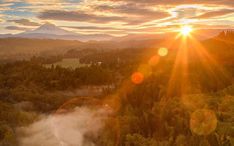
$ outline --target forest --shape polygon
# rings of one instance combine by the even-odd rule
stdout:
[[[51,56],[35,56],[26,60],[7,61],[2,60],[0,66],[0,146],[20,146],[23,144],[19,140],[19,127],[26,127],[39,120],[41,115],[64,114],[78,107],[89,107],[93,109],[99,108],[110,109],[111,113],[103,121],[104,125],[98,134],[89,132],[85,133],[83,137],[86,141],[92,141],[84,146],[90,146],[93,144],[99,146],[229,146],[234,145],[234,58],[234,32],[228,31],[222,32],[217,36],[213,38],[199,42],[203,47],[198,48],[190,47],[187,51],[186,61],[181,59],[184,54],[180,52],[181,48],[176,42],[170,46],[166,46],[168,49],[165,55],[158,55],[159,48],[153,46],[133,48],[128,46],[124,48],[101,49],[95,48],[76,49],[72,47],[64,53]],[[76,96],[68,94],[60,94],[71,92],[82,87],[94,87],[106,86],[99,96],[88,97]],[[63,58],[79,58],[81,63],[86,63],[91,65],[74,69],[58,66],[44,67]],[[66,101],[76,98],[72,103]],[[197,53],[196,49],[200,49]],[[181,55],[179,59],[177,55]],[[21,135],[28,135],[24,133]]]

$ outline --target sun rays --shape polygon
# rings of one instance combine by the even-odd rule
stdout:
[[[180,27],[180,30],[177,35],[173,38],[172,37],[165,40],[159,45],[160,47],[156,48],[157,51],[149,58],[148,63],[148,68],[157,68],[163,58],[172,58],[168,56],[171,54],[175,54],[175,58],[173,60],[173,65],[170,72],[170,76],[168,82],[165,97],[167,99],[176,96],[182,96],[187,94],[191,94],[195,93],[199,91],[199,84],[201,84],[199,80],[196,80],[196,76],[197,72],[201,73],[201,76],[206,76],[213,80],[214,80],[214,84],[218,85],[222,85],[224,81],[222,80],[228,78],[228,74],[225,70],[218,62],[209,52],[206,48],[201,41],[197,40],[197,38],[192,34],[195,30],[192,25],[184,25]],[[155,74],[151,71],[150,73],[143,71],[139,70],[132,74],[131,78],[131,82],[136,85],[138,85],[142,83],[148,78],[149,74]],[[193,69],[196,67],[200,68],[200,70]],[[164,66],[168,66],[165,63]],[[175,53],[170,53],[173,51]],[[149,69],[146,70],[149,71]]]
[[[192,70],[190,69],[194,67],[195,62],[197,62],[197,66],[199,66],[205,74],[215,80],[216,85],[222,85],[224,81],[222,80],[228,78],[227,72],[224,69],[216,60],[207,50],[200,41],[195,38],[191,33],[193,30],[192,26],[186,25],[187,26],[182,26],[180,31],[176,38],[178,44],[176,57],[174,62],[174,66],[171,72],[170,80],[169,81],[167,91],[167,97],[171,97],[174,93],[179,91],[181,96],[183,95],[190,94],[194,92],[195,88],[199,88],[198,87],[194,87],[195,85],[191,85],[191,82],[192,78],[194,83],[194,77],[190,74],[196,74],[193,72],[197,70]]]
[[[160,47],[155,48],[155,50],[148,59],[148,64],[142,63],[146,60],[140,60],[142,61],[138,67],[125,82],[122,83],[119,89],[115,94],[117,96],[106,98],[111,100],[114,104],[106,103],[106,105],[114,109],[118,109],[112,105],[118,105],[116,107],[120,106],[122,100],[126,100],[126,95],[130,93],[137,86],[139,86],[144,83],[144,81],[154,73],[152,68],[156,68],[158,72],[161,68],[160,67],[160,62],[165,59],[169,58],[174,50],[175,55],[170,72],[168,82],[163,92],[166,92],[162,96],[159,102],[160,107],[162,110],[167,107],[170,98],[179,97],[180,102],[185,106],[190,106],[195,111],[191,114],[190,121],[190,127],[191,131],[199,135],[206,135],[212,132],[216,129],[217,120],[212,110],[206,110],[196,106],[196,104],[204,103],[201,99],[197,98],[191,99],[191,97],[186,95],[194,94],[198,94],[197,86],[194,86],[194,80],[196,80],[196,70],[191,69],[195,62],[200,67],[198,68],[203,68],[204,72],[207,76],[211,76],[217,84],[222,84],[222,80],[219,76],[227,77],[226,71],[222,67],[209,52],[205,46],[191,34],[193,30],[191,26],[184,26],[178,34],[172,39],[167,39],[159,45]],[[117,142],[118,146],[119,132],[117,128],[116,136]],[[166,66],[169,64],[166,63],[162,66]],[[120,119],[116,119],[117,124]],[[204,119],[204,122],[199,122]],[[211,119],[210,121],[206,119]],[[209,82],[209,79],[206,80]]]

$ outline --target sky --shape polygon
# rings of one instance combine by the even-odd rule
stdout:
[[[0,34],[11,33],[19,33],[28,30],[34,29],[47,22],[49,22],[68,30],[83,34],[108,34],[118,36],[129,34],[146,34],[150,33],[154,34],[175,31],[182,25],[191,25],[197,29],[227,29],[234,28],[234,0],[0,0]]]

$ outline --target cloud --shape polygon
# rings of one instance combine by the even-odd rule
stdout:
[[[3,19],[4,15],[0,14],[0,22],[3,22]]]
[[[45,11],[39,14],[38,18],[46,20],[54,20],[73,21],[83,22],[100,23],[120,22],[121,22],[133,25],[135,25],[151,21],[167,17],[169,16],[169,14],[164,12],[154,12],[149,11],[148,13],[152,14],[150,15],[146,15],[140,14],[140,11],[136,12],[138,11],[135,10],[135,16],[118,16],[102,15],[98,15],[88,12],[90,13],[79,11],[72,11],[52,10],[47,10],[49,11]],[[120,10],[123,11],[124,11],[124,9]],[[134,10],[132,10],[132,14],[133,12]],[[127,10],[126,13],[127,15]]]
[[[0,3],[0,11],[4,11],[9,10],[11,9],[9,7],[14,4],[12,3]]]
[[[100,5],[93,8],[95,10],[107,13],[111,13],[115,14],[122,15],[122,17],[126,17],[129,18],[124,21],[128,21],[128,24],[139,24],[156,20],[162,19],[171,16],[168,12],[160,10],[153,10],[153,9],[148,7],[144,7],[140,5],[132,4],[124,4],[122,5],[113,6],[105,5]]]
[[[17,20],[8,20],[8,22],[13,22],[21,25],[28,26],[40,26],[40,24],[35,22],[33,22],[27,19],[19,19]]]
[[[30,3],[51,3],[62,2],[62,0],[24,0],[25,2]]]
[[[23,0],[24,2],[32,4],[43,4],[44,2],[44,4],[48,3],[53,4],[60,4],[58,3],[62,4],[67,3],[73,4],[72,3],[74,4],[75,3],[80,3],[81,0]]]
[[[89,26],[64,26],[62,27],[74,29],[77,30],[79,30],[79,32],[93,32],[91,33],[100,32],[104,33],[119,34],[136,33],[145,33],[154,34],[159,32],[163,32],[168,29],[177,29],[181,27],[178,25],[170,25],[157,27],[153,25],[151,27],[150,25],[146,27],[121,27],[123,28],[115,27],[107,27]]]
[[[101,1],[107,1],[118,2],[139,3],[146,5],[177,5],[194,4],[207,4],[222,5],[226,5],[231,6],[229,5],[234,5],[234,1],[230,0],[146,0],[148,1],[142,0],[98,0]]]
[[[0,10],[4,17],[0,17],[0,21],[3,27],[12,25],[7,22],[13,22],[17,24],[15,28],[11,27],[8,29],[15,30],[19,30],[26,29],[18,26],[38,26],[41,21],[42,20],[47,20],[60,26],[62,25],[66,25],[75,31],[84,33],[89,32],[95,33],[105,32],[109,34],[118,33],[126,33],[137,32],[141,33],[152,29],[152,31],[162,32],[165,30],[160,28],[161,26],[168,25],[188,23],[192,23],[192,26],[199,22],[215,25],[219,23],[223,25],[233,25],[232,16],[227,14],[231,14],[234,7],[234,1],[230,0],[152,0],[1,0],[4,2],[0,2]],[[226,16],[225,20],[229,19],[228,23],[225,22],[222,16]],[[36,18],[41,19],[40,21],[32,22]],[[216,19],[208,19],[210,18],[218,18]]]
[[[5,29],[10,30],[18,30],[22,31],[31,30],[28,28],[15,26],[8,26],[6,27],[5,28]]]
[[[105,27],[91,26],[62,26],[62,27],[75,29],[82,30],[123,30],[125,29],[117,28],[109,27]]]
[[[88,22],[99,23],[106,23],[114,21],[121,21],[122,19],[121,17],[115,16],[110,16],[98,15],[90,14],[80,11],[71,11],[53,10],[47,10],[49,11],[45,11],[39,14],[38,18],[42,19],[55,20],[72,21]]]
[[[203,11],[201,9],[193,7],[187,7],[185,8],[176,8],[172,11],[175,12],[177,14],[176,18],[179,19],[188,18],[192,17],[197,16],[197,14],[201,11]]]
[[[17,133],[19,137],[19,146],[43,146],[41,145],[49,146],[57,146],[61,145],[72,146],[93,146],[96,144],[91,140],[96,138],[104,125],[104,121],[107,117],[107,111],[103,109],[90,109],[86,107],[76,107],[73,112],[68,113],[58,114],[47,116],[27,127],[18,128]]]
[[[192,18],[202,19],[206,19],[210,18],[223,16],[229,14],[234,13],[234,10],[226,9],[222,9],[224,10],[213,11],[202,14],[198,16]]]
[[[115,6],[104,5],[100,5],[93,8],[96,10],[107,12],[117,13],[122,14],[132,15],[141,16],[154,16],[156,18],[162,18],[170,16],[167,12],[161,11],[156,11],[151,9],[147,7],[143,7],[135,4],[130,3],[132,4],[127,4]]]

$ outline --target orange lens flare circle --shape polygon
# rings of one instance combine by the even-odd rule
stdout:
[[[158,64],[159,60],[159,56],[155,55],[156,56],[153,56],[149,59],[148,64],[151,66],[156,66]]]
[[[142,83],[144,79],[144,75],[143,74],[139,72],[134,72],[136,73],[133,73],[131,77],[131,81],[135,84],[141,84]]]

